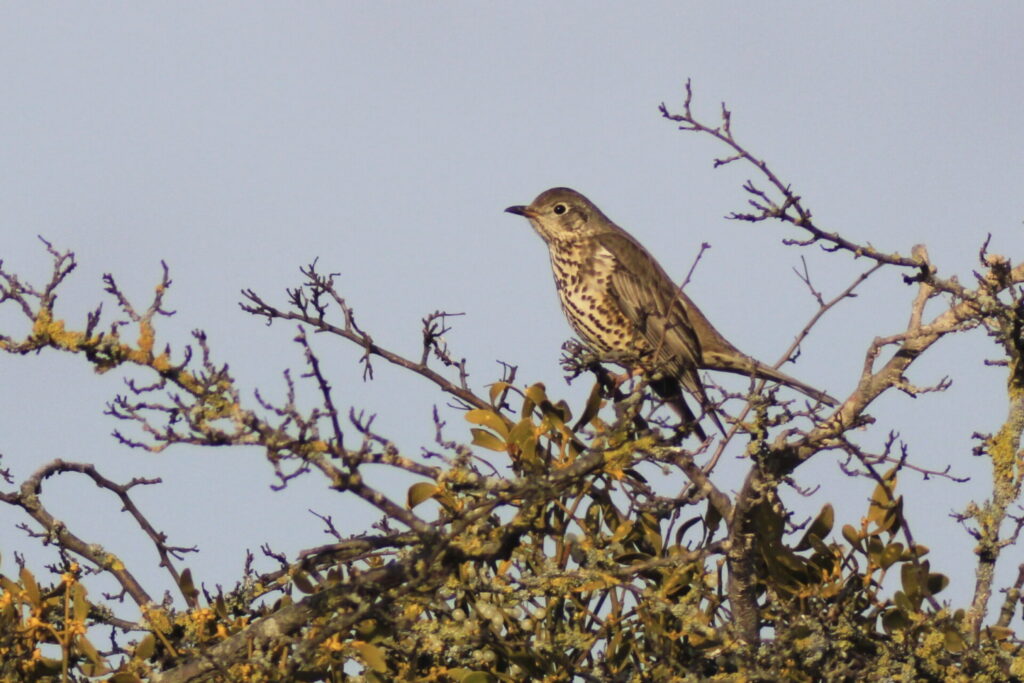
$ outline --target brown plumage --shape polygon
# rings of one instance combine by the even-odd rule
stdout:
[[[631,235],[610,220],[582,194],[567,188],[553,188],[539,195],[529,206],[511,206],[505,211],[525,216],[548,246],[556,286],[565,314],[573,329],[604,359],[631,368],[638,365],[655,374],[650,386],[675,407],[703,440],[705,435],[679,392],[680,383],[695,399],[721,430],[723,428],[699,378],[698,369],[718,370],[780,382],[826,404],[835,405],[834,398],[756,360],[735,348],[718,332],[650,254]]]

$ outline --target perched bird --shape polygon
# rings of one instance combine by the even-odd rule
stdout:
[[[682,397],[678,386],[685,388],[724,433],[722,425],[706,394],[697,369],[718,370],[780,382],[824,404],[835,405],[835,399],[739,351],[721,335],[643,246],[632,236],[609,219],[583,195],[569,188],[553,188],[542,193],[528,206],[510,206],[505,211],[526,217],[548,247],[555,283],[565,316],[578,335],[604,360],[652,373],[651,388],[676,408],[701,439],[707,438]]]

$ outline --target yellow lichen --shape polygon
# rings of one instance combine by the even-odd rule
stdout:
[[[149,320],[142,320],[139,324],[139,335],[137,343],[140,350],[145,354],[150,355],[154,346],[155,340],[155,330]]]

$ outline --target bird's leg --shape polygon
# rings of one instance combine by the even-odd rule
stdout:
[[[674,434],[673,441],[679,443],[691,434],[696,435],[700,441],[705,442],[709,439],[701,427],[698,418],[691,410],[682,395],[678,382],[656,376],[648,381],[648,385],[676,414],[680,418],[680,422],[673,430]],[[648,371],[640,365],[632,365],[623,373],[609,373],[609,378],[614,384],[615,401],[618,402],[625,397],[620,389],[621,385],[635,377],[647,375]],[[636,419],[640,419],[638,414]]]

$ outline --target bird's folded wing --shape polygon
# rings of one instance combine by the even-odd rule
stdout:
[[[680,300],[677,287],[656,261],[641,247],[627,235],[616,233],[604,233],[595,236],[598,243],[612,255],[615,266],[610,279],[610,289],[624,314],[643,336],[653,351],[654,360],[674,366],[676,371],[697,368],[700,355],[700,344]]]

